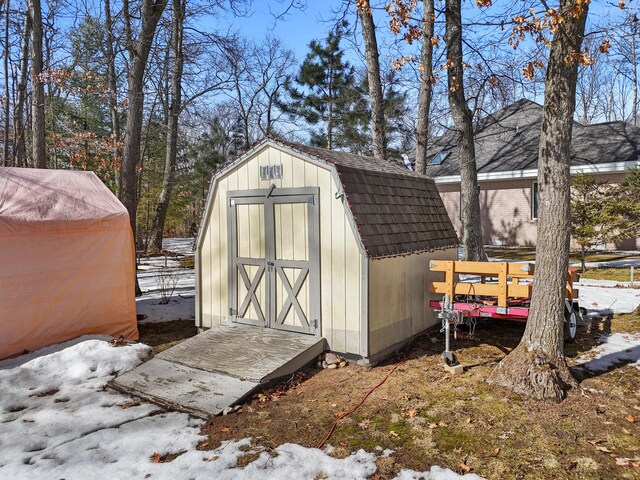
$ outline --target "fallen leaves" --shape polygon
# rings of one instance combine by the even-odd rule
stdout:
[[[637,419],[637,416],[633,415],[628,415],[626,418],[626,420],[630,423],[636,423]]]
[[[463,461],[461,464],[460,462],[459,468],[466,473],[469,473],[473,468],[465,463]]]
[[[636,457],[638,458],[617,458],[615,459],[616,463],[616,465],[621,466],[628,466],[634,468],[640,468],[640,457]]]
[[[162,462],[162,458],[160,454],[156,452],[152,454],[150,458],[155,463],[160,463]]]
[[[114,347],[120,347],[125,346],[129,343],[128,342],[121,334],[118,338],[113,338],[110,343]]]

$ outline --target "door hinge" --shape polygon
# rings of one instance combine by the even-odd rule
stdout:
[[[229,313],[231,317],[233,317],[237,316],[237,311],[233,308],[229,308]]]
[[[235,203],[234,199],[229,199],[228,203],[229,207],[234,206],[235,204]]]
[[[269,272],[273,271],[273,268],[275,264],[273,263],[275,262],[267,262],[267,271]]]
[[[316,205],[316,196],[314,195],[309,197],[308,198],[308,204],[315,205]]]
[[[317,319],[313,319],[311,322],[311,326],[315,329],[317,330],[318,328],[318,321]]]

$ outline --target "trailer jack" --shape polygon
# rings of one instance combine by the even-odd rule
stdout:
[[[454,326],[462,322],[461,312],[452,309],[450,303],[448,295],[445,295],[443,299],[442,308],[438,315],[438,319],[441,320],[442,328],[440,331],[445,333],[445,350],[443,354],[444,365],[446,370],[450,373],[455,374],[459,374],[463,372],[463,367],[458,360],[456,355],[450,350],[450,338],[451,322]]]

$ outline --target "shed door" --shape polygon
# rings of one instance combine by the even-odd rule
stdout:
[[[318,190],[314,188],[265,190],[263,196],[241,196],[247,192],[229,192],[231,247],[231,313],[233,321],[316,335],[320,330],[320,302],[318,220]]]
[[[264,326],[268,326],[268,291],[265,224],[265,205],[262,198],[256,197],[230,199],[229,219],[231,236],[231,265],[230,290],[232,294],[232,305],[230,311],[232,317],[236,322]]]

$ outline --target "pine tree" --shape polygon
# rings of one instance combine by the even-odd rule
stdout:
[[[295,86],[290,83],[287,88],[292,100],[288,103],[279,106],[293,118],[302,118],[310,124],[318,127],[311,133],[311,144],[331,149],[345,147],[345,137],[339,133],[344,125],[352,125],[357,114],[356,107],[362,97],[362,92],[357,88],[354,68],[343,58],[345,53],[340,44],[345,33],[346,24],[341,24],[331,31],[323,42],[314,40],[309,44],[310,51],[307,55],[294,82]]]
[[[582,173],[575,176],[572,180],[571,203],[571,235],[581,247],[581,261],[582,271],[585,272],[585,263],[586,251],[590,248],[600,244],[606,243],[614,238],[616,225],[619,218],[612,207],[612,197],[606,183],[597,181],[592,175]]]

